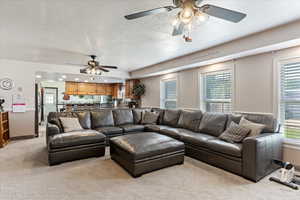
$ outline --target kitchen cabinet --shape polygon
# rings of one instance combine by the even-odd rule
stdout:
[[[125,97],[129,99],[138,99],[138,97],[134,96],[133,93],[133,89],[135,85],[140,83],[140,80],[136,79],[132,79],[130,80],[126,80],[125,85]]]
[[[113,91],[112,98],[115,99],[121,98],[119,96],[119,94],[118,96],[120,89],[121,91],[122,84],[120,83],[116,83],[114,84],[113,85]]]
[[[88,95],[88,89],[87,91],[88,88],[86,83],[77,83],[78,90],[77,94],[80,95]]]
[[[69,95],[109,95],[113,97],[113,98],[117,98],[119,93],[120,85],[119,83],[110,84],[100,83],[92,83],[74,82],[66,82],[65,87],[65,93]]]
[[[87,83],[86,86],[87,94],[90,95],[97,95],[97,90],[96,83]]]
[[[75,82],[66,82],[65,87],[65,93],[69,95],[76,95],[78,92],[78,84]]]
[[[96,91],[97,95],[105,95],[106,93],[105,84],[99,84],[101,83],[97,84],[96,85]]]
[[[113,93],[113,85],[111,84],[106,84],[105,87],[106,95],[111,95],[112,97]]]

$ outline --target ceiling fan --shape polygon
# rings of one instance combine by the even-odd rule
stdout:
[[[220,7],[208,4],[202,5],[203,0],[173,0],[173,5],[169,6],[162,7],[140,12],[124,16],[126,19],[131,20],[146,16],[165,12],[169,12],[175,9],[182,9],[177,15],[175,20],[173,23],[174,28],[172,34],[173,36],[182,35],[186,30],[187,34],[184,34],[184,38],[187,42],[191,42],[192,40],[189,35],[192,28],[192,25],[196,22],[203,22],[208,20],[209,16],[216,17],[228,21],[232,22],[237,23],[244,19],[246,16],[246,14],[239,12]]]
[[[89,55],[91,58],[92,59],[88,61],[87,65],[83,65],[88,67],[85,68],[80,70],[80,73],[82,73],[94,75],[101,75],[103,71],[104,72],[109,72],[109,70],[107,70],[107,68],[112,69],[117,69],[117,67],[115,66],[110,66],[100,65],[98,61],[96,61],[97,56],[95,55]],[[81,64],[80,66],[82,66]]]

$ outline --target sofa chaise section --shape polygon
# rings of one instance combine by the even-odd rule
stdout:
[[[94,130],[90,130],[86,129],[87,130],[76,131],[65,133],[61,132],[58,126],[54,124],[48,123],[46,130],[46,137],[48,152],[48,159],[49,165],[54,165],[69,161],[73,161],[75,160],[93,157],[97,157],[104,156],[105,152],[106,140],[106,136],[99,132]]]

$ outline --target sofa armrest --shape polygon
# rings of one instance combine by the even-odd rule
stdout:
[[[58,126],[54,124],[48,123],[47,122],[46,131],[46,142],[47,146],[48,144],[49,137],[53,136],[57,134],[60,134],[60,130]]]
[[[244,177],[251,180],[256,182],[258,181],[278,168],[278,166],[274,165],[273,159],[282,160],[282,147],[283,135],[278,133],[265,133],[255,137],[250,137],[246,138],[243,142],[243,167],[242,172]]]

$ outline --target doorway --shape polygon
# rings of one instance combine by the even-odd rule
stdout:
[[[57,106],[58,100],[58,88],[46,87],[42,89],[44,90],[43,91],[42,100],[43,98],[42,105],[43,103],[42,107],[43,111],[42,110],[44,120],[41,121],[47,120],[47,117],[50,112],[58,112]]]

